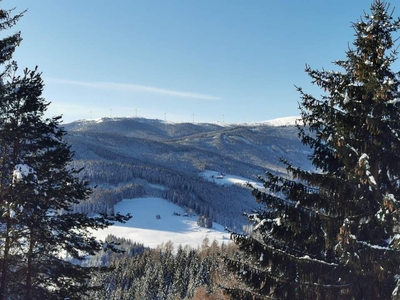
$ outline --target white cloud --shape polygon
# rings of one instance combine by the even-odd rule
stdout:
[[[99,89],[105,89],[125,91],[136,91],[152,93],[161,95],[174,96],[176,97],[187,98],[205,100],[221,100],[221,98],[216,96],[195,93],[170,90],[149,86],[145,86],[133,84],[129,84],[108,82],[89,82],[75,81],[62,79],[50,78],[46,78],[46,82],[50,82],[64,84],[79,86],[88,87]]]

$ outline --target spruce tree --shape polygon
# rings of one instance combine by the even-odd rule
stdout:
[[[263,189],[253,188],[253,194],[262,207],[253,213],[245,214],[254,225],[254,231],[250,236],[234,233],[231,236],[241,250],[235,258],[225,258],[227,262],[248,285],[248,290],[232,289],[226,291],[236,299],[380,299],[399,298],[400,258],[400,229],[399,225],[400,193],[400,73],[390,69],[397,58],[394,34],[400,29],[400,19],[394,17],[389,4],[379,0],[375,0],[371,6],[371,11],[351,26],[356,30],[353,45],[346,53],[346,59],[335,61],[336,71],[314,70],[306,65],[306,71],[314,83],[323,89],[322,95],[317,98],[298,88],[301,98],[301,119],[298,124],[299,136],[304,144],[312,149],[311,159],[315,170],[303,170],[282,159],[288,171],[287,176],[280,176],[268,172],[260,178],[264,185]]]
[[[42,96],[44,84],[38,69],[30,70],[26,69],[19,76],[16,62],[11,61],[13,51],[21,40],[19,33],[0,41],[0,63],[4,63],[5,69],[1,76],[2,83],[0,87],[0,264],[0,299],[81,299],[90,289],[98,287],[89,286],[89,281],[93,268],[86,268],[74,262],[85,258],[104,248],[118,251],[113,243],[103,243],[97,240],[91,235],[90,230],[104,228],[116,221],[125,221],[129,216],[118,215],[90,217],[85,214],[73,213],[72,206],[85,200],[91,192],[88,182],[79,178],[79,170],[73,169],[70,165],[73,155],[69,145],[64,142],[65,131],[61,126],[61,117],[45,118],[45,113],[49,104]],[[14,24],[21,15],[10,17],[10,12],[0,11],[0,29],[5,29]]]

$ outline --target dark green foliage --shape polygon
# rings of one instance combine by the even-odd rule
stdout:
[[[347,60],[334,62],[345,72],[306,69],[313,82],[324,90],[324,94],[318,99],[298,88],[301,95],[301,120],[298,125],[301,141],[312,149],[311,160],[316,169],[308,171],[292,166],[289,161],[281,160],[287,167],[289,176],[281,177],[268,172],[266,178],[260,177],[265,189],[253,189],[253,195],[263,207],[251,214],[245,214],[255,226],[254,233],[249,236],[233,233],[232,238],[239,246],[243,255],[226,261],[249,286],[250,290],[230,289],[229,293],[240,299],[266,298],[291,299],[387,299],[399,297],[400,251],[399,247],[400,169],[400,73],[391,71],[391,67],[397,57],[393,34],[400,30],[400,19],[393,19],[387,3],[377,0],[371,5],[371,12],[353,24],[356,34],[353,49],[347,50]]]
[[[60,125],[60,117],[44,118],[44,114],[49,104],[41,97],[44,84],[38,71],[25,69],[21,75],[17,75],[17,64],[10,60],[15,47],[20,41],[19,33],[3,40],[0,62],[6,65],[5,71],[1,74],[0,99],[0,276],[0,299],[79,299],[90,290],[98,287],[88,285],[92,270],[70,262],[68,258],[81,260],[104,248],[118,251],[113,243],[103,243],[94,239],[88,230],[104,228],[116,221],[125,221],[128,217],[118,215],[111,217],[104,215],[94,217],[72,212],[73,206],[85,200],[91,192],[87,182],[78,177],[80,170],[70,167],[73,153],[63,139],[66,133]],[[9,28],[20,17],[11,17],[9,12],[0,10],[0,29]]]
[[[68,167],[73,154],[67,144],[63,142],[63,137],[66,133],[59,125],[59,118],[44,119],[43,115],[48,105],[41,96],[43,85],[40,75],[37,71],[24,70],[23,76],[10,75],[10,80],[6,82],[2,88],[1,102],[2,120],[0,131],[1,183],[0,191],[1,205],[0,223],[4,229],[1,234],[1,272],[0,299],[41,299],[46,298],[63,299],[68,296],[72,299],[78,299],[86,293],[91,271],[66,261],[64,255],[79,259],[91,255],[105,247],[113,247],[113,245],[104,245],[92,237],[87,229],[105,228],[117,220],[124,221],[125,217],[118,215],[114,217],[101,216],[90,218],[85,214],[72,213],[72,206],[86,199],[91,192],[87,182],[78,178],[79,170]]]

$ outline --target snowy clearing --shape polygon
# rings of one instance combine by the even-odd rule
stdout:
[[[107,235],[111,234],[121,238],[125,238],[143,244],[148,247],[155,248],[160,245],[169,241],[173,242],[176,249],[179,244],[183,246],[188,245],[194,248],[200,246],[205,238],[209,239],[210,243],[215,240],[220,243],[224,242],[226,243],[230,241],[229,236],[222,225],[213,223],[213,229],[202,228],[197,225],[197,216],[185,216],[185,210],[179,206],[160,198],[138,198],[136,199],[126,199],[115,205],[115,211],[124,214],[130,213],[133,217],[127,223],[111,226],[103,230],[95,231],[94,234],[98,239],[104,240]],[[180,214],[175,216],[174,212]],[[159,220],[155,217],[159,215]]]

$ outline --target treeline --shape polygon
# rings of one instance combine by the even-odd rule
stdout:
[[[121,201],[122,199],[126,199],[142,197],[146,195],[145,189],[143,185],[135,184],[128,184],[111,188],[103,187],[97,187],[93,189],[93,192],[86,201],[83,201],[73,206],[73,212],[78,213],[85,213],[90,215],[100,213],[104,213],[110,215],[114,215],[114,205]]]
[[[215,241],[210,244],[208,240],[204,240],[202,246],[197,249],[179,246],[176,250],[171,242],[161,245],[155,249],[149,249],[140,244],[134,243],[127,240],[109,236],[106,241],[114,241],[120,243],[120,248],[124,250],[123,254],[104,252],[92,258],[88,263],[92,265],[110,266],[113,270],[109,272],[100,271],[91,278],[93,286],[100,282],[104,283],[103,288],[90,293],[87,299],[116,299],[120,300],[135,299],[163,299],[167,300],[178,299],[196,299],[200,300],[209,299],[230,299],[224,295],[223,287],[235,286],[239,284],[233,276],[228,274],[221,257],[225,255],[233,256],[236,251],[236,246],[232,244],[227,244],[218,245]]]

